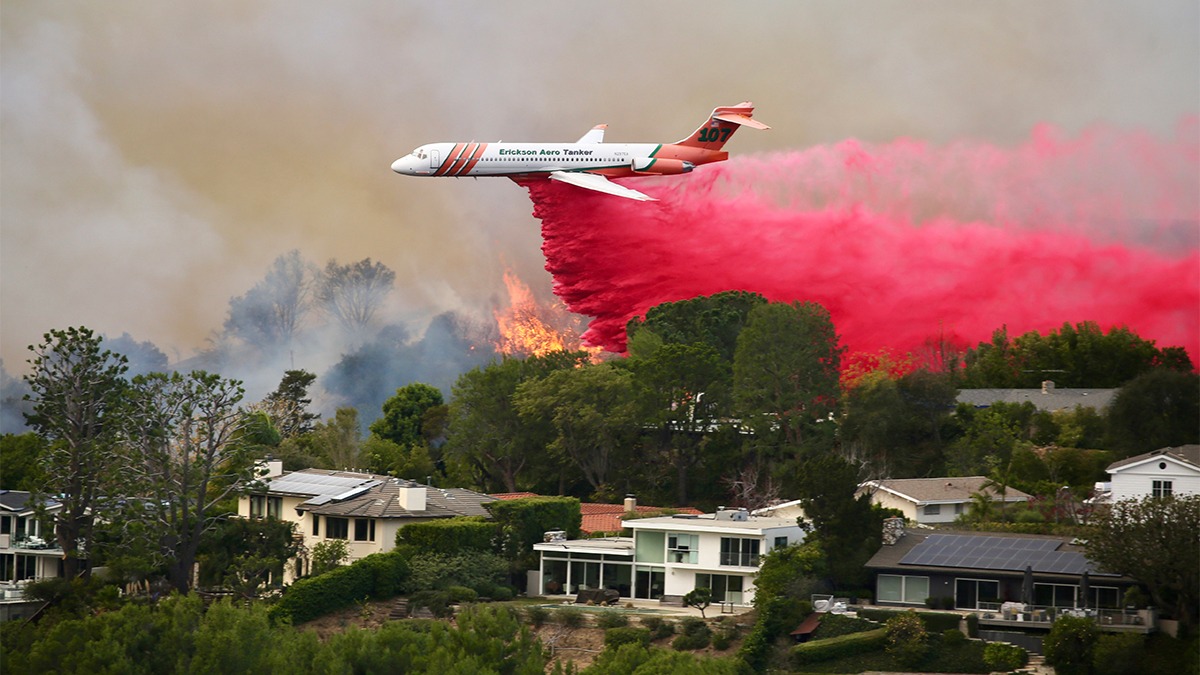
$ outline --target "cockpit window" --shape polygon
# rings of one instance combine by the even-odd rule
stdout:
[[[416,150],[414,150],[412,154],[417,156],[420,159],[425,159],[426,157],[425,151],[419,148]]]

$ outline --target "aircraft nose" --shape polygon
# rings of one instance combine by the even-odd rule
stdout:
[[[392,163],[391,167],[394,172],[403,174],[412,172],[408,162],[409,157],[406,156],[398,159]]]

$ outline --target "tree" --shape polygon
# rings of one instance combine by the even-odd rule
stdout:
[[[297,249],[276,257],[265,278],[244,295],[231,299],[228,315],[224,323],[226,333],[260,349],[269,352],[288,346],[299,328],[309,307],[313,276],[316,268],[301,256]]]
[[[304,370],[287,370],[284,375],[277,390],[268,395],[266,400],[271,417],[284,440],[307,433],[312,430],[312,425],[321,415],[308,412],[307,406],[313,402],[306,392],[318,376]]]
[[[249,598],[258,596],[258,589],[272,580],[281,583],[286,562],[303,554],[303,538],[297,530],[298,523],[271,518],[263,519],[231,518],[224,520],[204,537],[197,558],[200,564],[199,579],[202,585],[227,587]]]
[[[522,418],[514,400],[517,390],[523,383],[541,378],[559,369],[577,367],[587,360],[584,352],[559,352],[550,355],[521,359],[507,358],[470,370],[459,377],[452,390],[452,399],[449,410],[448,441],[449,452],[460,460],[468,463],[483,475],[496,477],[506,492],[518,492],[522,476],[529,472],[538,457],[548,460],[543,450],[553,441],[554,431],[546,420]]]
[[[361,336],[370,325],[376,312],[393,288],[396,273],[380,262],[373,263],[368,258],[361,261],[345,265],[338,265],[336,260],[330,260],[318,278],[315,295],[317,302],[323,311],[335,320],[351,335]]]
[[[907,668],[915,668],[923,661],[928,651],[926,643],[928,635],[922,620],[915,612],[910,610],[887,619],[886,628],[887,652],[893,656],[899,664]]]
[[[34,371],[25,378],[32,391],[33,413],[26,418],[28,425],[51,444],[41,455],[42,480],[38,493],[54,496],[62,507],[53,517],[57,542],[64,552],[64,577],[71,579],[88,571],[82,560],[90,554],[96,520],[112,506],[114,472],[120,467],[119,455],[114,451],[125,425],[126,361],[123,356],[101,348],[101,339],[88,329],[81,327],[46,333],[43,344],[29,347],[35,357],[29,361]]]
[[[569,456],[579,468],[592,488],[598,490],[608,482],[614,455],[622,446],[622,442],[634,424],[635,414],[630,372],[605,363],[568,370],[556,370],[543,379],[525,382],[517,388],[514,402],[524,420],[545,419],[555,428],[556,438],[550,445],[551,449]]]
[[[1200,536],[1200,495],[1181,495],[1167,498],[1146,497],[1139,500],[1126,500],[1115,503],[1108,512],[1097,515],[1094,530],[1085,546],[1085,554],[1103,571],[1124,575],[1136,580],[1147,588],[1158,606],[1185,624],[1196,627],[1200,608],[1200,551],[1197,546]]]
[[[767,304],[766,298],[758,294],[744,291],[728,291],[708,296],[700,296],[687,300],[663,303],[649,309],[645,317],[635,316],[627,323],[626,330],[631,355],[640,358],[648,357],[658,345],[671,344],[685,345],[699,343],[713,348],[724,361],[732,363],[739,335],[747,323],[749,313],[758,306]],[[637,344],[646,346],[642,354],[637,348]]]
[[[312,576],[317,576],[333,570],[344,564],[349,557],[347,541],[338,539],[327,539],[315,545],[312,554]]]
[[[793,484],[800,498],[805,517],[810,521],[813,532],[809,539],[817,544],[825,553],[829,577],[834,584],[843,587],[860,587],[867,577],[863,567],[871,556],[878,551],[882,541],[882,521],[887,515],[886,510],[872,504],[871,494],[865,493],[855,498],[858,485],[858,468],[834,455],[826,455],[805,461],[796,471]]]
[[[150,523],[149,535],[154,538],[159,554],[168,566],[168,577],[173,587],[186,593],[190,586],[192,570],[203,536],[215,526],[219,518],[215,507],[251,478],[251,464],[248,451],[251,446],[247,416],[236,407],[244,394],[239,381],[195,370],[188,375],[158,373],[134,378],[131,405],[137,422],[129,431],[127,442],[129,457],[126,470],[136,485],[138,499],[127,501],[132,521]]]
[[[332,469],[358,467],[361,437],[357,410],[351,407],[337,407],[334,418],[322,423],[317,423],[308,436],[311,449],[316,456],[322,458],[328,467]]]
[[[712,603],[713,598],[711,589],[705,588],[696,588],[684,595],[682,601],[684,607],[696,607],[701,613],[702,618],[705,618],[705,611]]]
[[[1052,666],[1056,673],[1063,675],[1090,675],[1093,671],[1093,654],[1098,633],[1095,623],[1091,618],[1064,616],[1054,621],[1049,632],[1043,640],[1043,651],[1046,663]]]
[[[444,404],[441,391],[427,384],[415,382],[396,390],[396,394],[382,405],[383,415],[369,426],[374,435],[402,446],[426,443],[422,430],[422,425],[426,411]]]
[[[0,466],[3,470],[0,474],[0,489],[35,492],[43,480],[39,464],[41,455],[46,450],[47,442],[32,431],[19,435],[7,433],[0,437]]]
[[[743,420],[764,435],[776,427],[789,447],[801,447],[809,434],[805,428],[833,411],[840,390],[839,377],[840,358],[845,349],[838,346],[838,337],[828,312],[819,304],[794,302],[760,305],[750,312],[747,325],[738,338],[734,364],[734,395],[743,413]]]
[[[676,499],[678,505],[688,505],[688,470],[702,459],[709,430],[726,404],[729,366],[713,347],[700,343],[689,344],[665,344],[651,356],[634,360],[633,366],[635,393],[643,426],[655,428],[653,440],[658,451],[676,471]]]
[[[1166,447],[1200,443],[1200,427],[1196,422],[1200,417],[1200,374],[1158,369],[1141,375],[1121,387],[1110,404],[1108,411],[1108,429],[1111,448],[1119,459]]]

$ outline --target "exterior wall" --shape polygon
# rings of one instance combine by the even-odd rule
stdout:
[[[952,523],[960,515],[970,508],[960,502],[959,504],[949,503],[938,504],[939,512],[937,515],[925,515],[925,506],[914,504],[912,508],[916,515],[915,522],[928,524],[935,523]],[[956,506],[960,509],[956,512]]]
[[[873,502],[881,505],[886,508],[891,508],[899,510],[904,514],[905,518],[915,522],[921,522],[918,518],[917,510],[914,503],[906,499],[901,498],[884,490],[880,489],[875,491],[872,497]]]
[[[1120,468],[1112,473],[1112,501],[1141,498],[1152,495],[1153,480],[1167,480],[1172,482],[1172,491],[1174,495],[1187,494],[1200,494],[1200,471],[1172,459],[1159,456],[1142,463]]]

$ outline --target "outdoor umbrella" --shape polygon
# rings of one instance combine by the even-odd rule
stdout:
[[[1082,576],[1080,586],[1080,591],[1083,597],[1082,606],[1086,609],[1090,607],[1090,583],[1089,574],[1086,569]]]
[[[1034,601],[1034,585],[1033,574],[1031,566],[1027,564],[1024,574],[1021,592],[1021,602],[1027,605],[1032,605]]]

